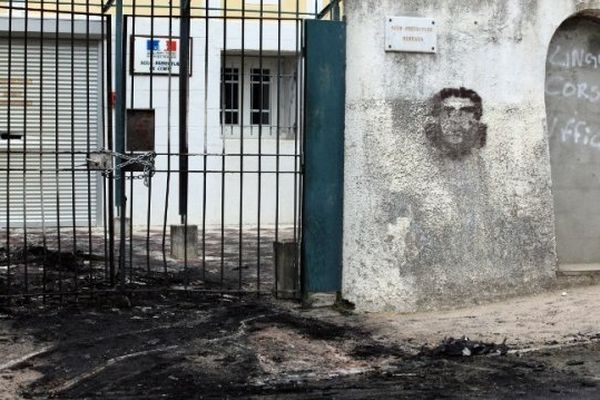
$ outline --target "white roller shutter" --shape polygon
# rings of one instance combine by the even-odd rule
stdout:
[[[26,55],[24,40],[12,39],[10,76],[11,80],[10,101],[8,96],[9,60],[9,41],[3,37],[0,41],[0,224],[5,226],[10,214],[10,227],[23,226],[26,217],[27,225],[40,225],[43,218],[46,226],[56,226],[59,214],[61,227],[72,226],[74,221],[77,226],[96,225],[99,199],[98,172],[91,171],[88,185],[88,173],[85,166],[87,149],[95,150],[99,147],[100,93],[99,42],[95,41],[88,42],[77,39],[73,48],[69,39],[58,41],[58,58],[56,52],[56,41],[44,39],[42,47],[40,40],[28,40]],[[11,134],[9,155],[8,140],[1,135]],[[55,153],[58,145],[58,177]],[[73,164],[77,170],[74,179],[71,171]],[[6,172],[9,160],[12,171]],[[7,191],[9,195],[10,207],[7,207]],[[27,82],[25,82],[25,66],[27,66]],[[27,92],[27,104],[24,100],[25,88]],[[58,82],[55,76],[58,61]],[[23,139],[13,139],[17,135],[22,135]],[[74,148],[75,154],[72,160],[71,152]],[[8,119],[10,103],[10,124]],[[27,172],[22,172],[25,164]]]

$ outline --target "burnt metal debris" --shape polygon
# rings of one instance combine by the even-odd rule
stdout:
[[[452,338],[452,337],[444,339],[438,346],[432,348],[425,346],[421,349],[421,355],[424,355],[436,357],[465,357],[485,355],[499,355],[503,356],[507,354],[509,349],[506,343],[506,337],[501,344],[473,341],[466,337],[458,339]]]

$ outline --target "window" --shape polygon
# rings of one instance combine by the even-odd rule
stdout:
[[[270,73],[269,69],[253,69],[251,71],[251,123],[254,125],[270,125]]]
[[[225,68],[223,72],[223,83],[221,86],[221,124],[236,125],[239,123],[239,68]]]
[[[271,120],[271,78],[269,69],[264,69],[250,68],[250,123],[253,125],[269,125]],[[238,68],[229,67],[224,69],[223,74],[223,81],[221,87],[221,124],[228,125],[238,125],[240,121],[240,72]]]
[[[298,83],[296,78],[299,65],[297,57],[293,54],[283,55],[279,57],[265,56],[261,58],[254,55],[244,56],[243,63],[240,56],[236,54],[230,54],[223,57],[225,65],[221,72],[220,99],[219,111],[220,115],[221,135],[226,138],[269,138],[294,139],[297,125],[296,121],[299,114],[297,107],[297,95]]]

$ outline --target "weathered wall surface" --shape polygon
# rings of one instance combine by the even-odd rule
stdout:
[[[347,50],[347,88],[344,257],[343,295],[361,310],[388,310],[411,311],[453,306],[539,290],[554,280],[556,267],[553,207],[544,97],[547,52],[553,34],[564,20],[580,11],[600,7],[597,3],[571,0],[448,0],[440,1],[416,0],[348,0],[345,5],[348,25]],[[384,52],[384,22],[386,16],[415,16],[436,18],[438,28],[438,49],[436,54],[389,53]],[[446,137],[444,146],[438,141],[451,129],[468,132],[483,139],[455,145],[451,136]],[[463,104],[470,106],[458,119],[452,116]],[[470,89],[461,93],[441,89],[462,87]]]
[[[600,263],[600,215],[597,211],[600,197],[600,180],[597,175],[600,170],[600,114],[597,109],[600,104],[600,66],[598,60],[600,53],[600,19],[585,17],[574,17],[563,23],[553,38],[550,47],[547,68],[546,101],[550,155],[552,170],[552,185],[554,200],[557,252],[560,267],[590,268],[589,264]]]

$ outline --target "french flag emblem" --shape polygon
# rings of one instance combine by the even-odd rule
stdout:
[[[148,39],[146,43],[147,47],[147,51],[158,51],[159,49],[159,40],[152,40]]]
[[[173,40],[167,40],[166,43],[166,51],[172,52],[176,52],[177,50],[177,41]]]

